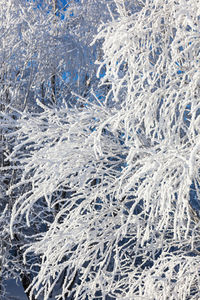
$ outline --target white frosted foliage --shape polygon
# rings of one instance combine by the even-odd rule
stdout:
[[[194,185],[198,196],[200,184],[200,96],[199,74],[200,64],[200,28],[199,1],[149,1],[134,1],[135,9],[134,13],[128,8],[130,3],[118,0],[110,22],[102,24],[95,40],[103,40],[103,56],[97,61],[100,76],[102,69],[106,69],[105,74],[100,80],[102,85],[110,85],[104,101],[79,98],[75,107],[49,108],[37,101],[43,112],[36,114],[23,114],[16,124],[17,130],[13,133],[18,143],[8,159],[16,163],[22,173],[21,180],[10,188],[10,193],[20,187],[28,186],[28,191],[17,198],[13,207],[10,227],[12,237],[16,231],[15,222],[21,218],[26,217],[28,227],[33,224],[33,210],[38,206],[43,198],[52,217],[46,222],[47,229],[36,236],[34,242],[26,247],[24,257],[33,252],[41,258],[40,268],[30,287],[32,293],[47,300],[59,289],[61,299],[106,299],[198,299],[200,287],[200,219],[191,202],[191,186]]]

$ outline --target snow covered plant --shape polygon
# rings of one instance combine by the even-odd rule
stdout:
[[[16,146],[7,158],[22,172],[21,178],[7,192],[15,192],[23,186],[26,192],[20,195],[14,202],[10,224],[11,238],[18,230],[18,224],[26,217],[26,224],[31,228],[35,222],[35,213],[45,210],[46,215],[38,233],[32,236],[32,240],[23,247],[25,264],[27,256],[33,253],[39,257],[40,261],[37,272],[30,286],[30,298],[32,294],[38,299],[130,299],[183,300],[200,298],[200,221],[199,214],[200,158],[200,1],[168,0],[160,0],[134,1],[134,9],[125,1],[116,0],[117,13],[110,22],[102,25],[96,38],[103,41],[103,57],[99,63],[99,71],[106,68],[105,76],[101,80],[102,85],[109,84],[109,90],[102,104],[98,98],[85,99],[79,98],[80,104],[75,107],[49,108],[38,102],[44,111],[39,114],[23,113],[16,125],[18,129],[13,134],[16,139]]]
[[[35,101],[38,97],[41,101],[50,102],[59,102],[66,101],[70,98],[71,90],[78,92],[80,94],[86,93],[86,87],[94,78],[94,66],[91,68],[98,45],[93,48],[89,46],[100,19],[108,15],[107,9],[101,14],[103,3],[95,5],[96,1],[84,0],[84,3],[75,0],[71,1],[49,0],[44,1],[38,0],[1,0],[0,5],[1,14],[0,20],[0,103],[14,107],[21,110],[27,109],[32,111],[36,109]],[[89,25],[92,29],[86,33]],[[87,9],[90,13],[90,19],[87,14]]]

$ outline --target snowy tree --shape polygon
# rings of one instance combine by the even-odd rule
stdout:
[[[106,8],[103,15],[99,9],[99,14],[97,18],[97,9],[93,12],[94,1],[92,6],[89,0],[82,3],[78,1],[40,1],[11,0],[0,2],[2,12],[0,22],[1,29],[0,72],[0,80],[1,88],[0,97],[1,105],[16,107],[21,110],[35,108],[35,100],[37,98],[46,103],[65,102],[70,100],[72,90],[77,92],[82,95],[87,88],[87,84],[95,77],[91,65],[95,55],[94,50],[89,45],[96,30],[98,23],[102,18],[106,19]],[[86,35],[86,23],[90,20],[91,30]],[[103,4],[97,4],[98,8],[102,8]]]
[[[7,195],[6,192],[13,183],[18,183],[21,175],[21,170],[18,170],[18,162],[12,162],[5,157],[13,150],[16,140],[12,133],[17,127],[15,120],[19,118],[22,111],[37,111],[41,108],[36,104],[36,98],[45,104],[58,107],[65,103],[69,106],[76,102],[76,96],[72,96],[72,90],[80,95],[87,95],[91,83],[95,84],[95,72],[92,66],[99,46],[95,45],[91,48],[90,43],[97,29],[97,24],[103,18],[108,18],[107,10],[97,10],[101,5],[101,9],[104,4],[98,4],[94,6],[94,1],[44,1],[9,0],[0,2],[1,15],[0,20],[1,35],[0,44],[0,119],[1,123],[0,132],[0,163],[1,169],[0,192],[0,210],[1,214],[0,225],[1,234],[0,255],[0,277],[20,277],[25,288],[35,272],[28,263],[24,264],[22,260],[23,250],[19,248],[32,240],[29,236],[45,230],[45,221],[50,219],[55,212],[46,211],[45,201],[41,200],[39,205],[40,211],[35,209],[32,216],[35,220],[34,225],[31,230],[27,229],[23,220],[16,224],[17,230],[11,242],[9,235],[9,221],[12,208],[16,198],[30,190],[30,184],[25,185],[23,189],[19,188]],[[86,33],[85,28],[89,18],[92,25],[90,32]],[[29,255],[29,260],[37,264],[37,257]]]
[[[199,199],[200,177],[200,101],[199,60],[200,16],[199,1],[173,0],[128,1],[115,0],[116,9],[110,9],[111,20],[102,24],[94,41],[102,41],[102,54],[98,57],[96,62],[99,66],[98,76],[104,70],[106,74],[99,80],[102,86],[108,85],[109,89],[102,102],[91,89],[91,96],[76,95],[77,101],[73,106],[47,107],[39,97],[37,103],[43,112],[37,113],[22,112],[21,117],[12,125],[17,129],[8,134],[16,141],[14,149],[7,157],[22,176],[11,186],[8,192],[17,195],[13,205],[10,221],[10,229],[11,239],[17,233],[23,220],[27,231],[34,226],[41,228],[22,246],[24,263],[33,255],[38,258],[38,265],[29,288],[29,295],[39,299],[177,299],[198,299],[200,287],[200,249],[199,238],[200,232]],[[24,193],[17,193],[23,187]],[[34,262],[30,268],[35,267]]]

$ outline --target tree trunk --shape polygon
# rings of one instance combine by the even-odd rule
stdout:
[[[52,102],[56,104],[56,77],[55,70],[54,70],[51,78],[51,82],[52,96]],[[54,19],[54,23],[56,23],[56,18],[57,4],[57,0],[52,0],[53,4],[53,9],[55,18]]]
[[[25,273],[24,273],[20,275],[21,279],[21,282],[24,289],[25,292],[26,290],[29,286],[31,283],[30,277]],[[30,291],[28,291],[24,293],[27,295],[28,299],[35,300],[36,300],[33,294],[32,298],[30,298]]]

